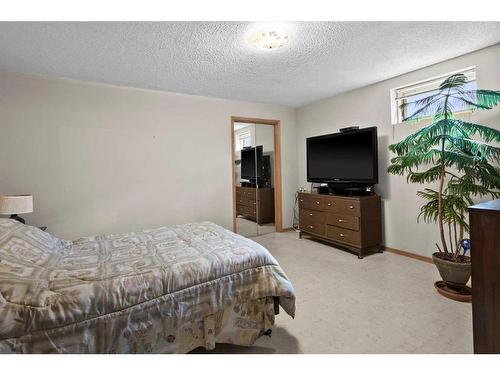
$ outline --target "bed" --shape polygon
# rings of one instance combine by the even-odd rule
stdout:
[[[278,263],[266,249],[250,239],[244,238],[210,222],[175,225],[125,234],[88,237],[73,241],[61,240],[35,227],[24,225],[14,220],[0,218],[0,353],[186,353],[198,347],[213,349],[216,343],[230,343],[238,345],[251,345],[271,328],[280,306],[292,318],[295,313],[295,295],[292,285]]]

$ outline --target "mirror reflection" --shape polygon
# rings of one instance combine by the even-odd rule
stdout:
[[[236,233],[249,237],[275,232],[274,183],[274,129],[272,125],[258,124],[234,123],[235,156],[236,210]]]

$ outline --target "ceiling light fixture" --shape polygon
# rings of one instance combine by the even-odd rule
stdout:
[[[269,50],[277,49],[282,47],[288,44],[289,38],[288,33],[282,30],[277,29],[269,31],[261,31],[254,33],[251,37],[251,42],[253,46],[260,49]]]

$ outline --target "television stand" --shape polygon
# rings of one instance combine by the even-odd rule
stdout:
[[[382,252],[381,217],[381,201],[379,195],[359,196],[345,196],[308,193],[299,193],[299,220],[300,238],[305,235],[330,243],[338,247],[347,249],[358,254],[358,258],[362,259],[367,253]]]
[[[351,188],[347,188],[343,189],[343,194],[341,195],[348,196],[367,196],[375,194],[371,191],[367,191],[367,189],[362,187],[349,187]]]
[[[328,183],[328,186],[323,186],[317,187],[318,194],[328,195],[343,196],[368,196],[375,195],[373,185],[352,184],[332,183]]]

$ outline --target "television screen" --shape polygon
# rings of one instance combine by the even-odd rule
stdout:
[[[308,137],[306,143],[307,153],[307,180],[310,182],[343,182],[366,183],[374,184],[378,183],[377,133],[377,127],[371,127],[363,129],[309,138]]]
[[[262,146],[253,147],[245,148],[241,150],[241,178],[246,179],[251,179],[262,178],[262,172],[263,150]],[[258,168],[255,168],[257,164]]]

